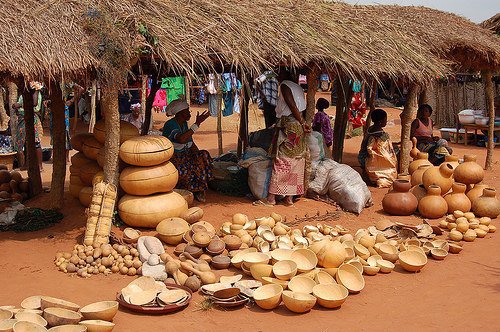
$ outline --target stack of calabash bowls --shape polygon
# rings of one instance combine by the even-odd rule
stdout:
[[[104,158],[105,122],[102,120],[96,123],[94,127],[94,133],[82,133],[75,135],[71,138],[71,147],[79,152],[71,157],[70,174],[70,192],[72,196],[79,199],[81,204],[87,208],[90,203],[93,183],[102,181],[103,177]],[[120,144],[133,137],[139,136],[139,132],[135,126],[125,121],[120,121]],[[123,168],[123,164],[119,166]]]
[[[129,165],[120,172],[120,186],[126,194],[120,200],[118,204],[118,211],[121,219],[128,225],[138,227],[155,227],[164,219],[175,217],[179,217],[188,210],[187,201],[179,194],[173,191],[178,181],[178,172],[174,165],[169,161],[174,151],[173,145],[165,136],[136,136],[124,142],[120,147],[120,157],[123,162]]]
[[[82,308],[77,304],[61,299],[45,296],[31,296],[22,301],[20,309],[13,306],[0,310],[0,329],[3,331],[16,331],[20,332],[31,331],[46,331],[50,327],[49,331],[112,331],[115,325],[112,321],[118,310],[118,302],[114,301],[103,301],[90,304]]]

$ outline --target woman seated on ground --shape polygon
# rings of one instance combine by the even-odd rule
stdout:
[[[387,113],[381,109],[375,109],[371,114],[371,120],[373,125],[368,128],[365,136],[362,142],[360,151],[358,155],[358,159],[361,165],[371,182],[375,183],[379,187],[389,187],[397,176],[397,156],[390,138],[388,134],[383,129],[387,123]]]
[[[188,127],[188,122],[191,117],[189,106],[185,100],[178,99],[173,101],[167,106],[166,110],[167,116],[175,116],[164,124],[163,131],[163,135],[171,140],[174,146],[175,151],[173,156],[170,161],[175,165],[179,173],[179,179],[177,184],[177,188],[186,189],[194,193],[195,198],[201,202],[205,202],[205,192],[208,188],[208,181],[213,178],[212,159],[207,151],[203,150],[199,150],[193,141],[192,136],[198,130],[200,125],[211,115],[206,111],[201,114],[197,113],[196,120],[194,124]]]
[[[429,161],[435,165],[439,165],[443,162],[446,155],[450,155],[452,153],[452,149],[448,146],[447,141],[436,136],[433,136],[433,122],[430,117],[432,114],[433,110],[431,106],[427,104],[423,104],[419,106],[417,113],[417,118],[411,123],[411,131],[410,138],[416,137],[417,141],[417,148],[422,152],[427,152],[429,155]]]

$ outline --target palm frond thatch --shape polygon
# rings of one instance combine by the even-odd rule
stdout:
[[[338,68],[353,76],[379,77],[385,75],[423,81],[447,71],[448,61],[457,61],[456,50],[473,52],[478,57],[474,61],[487,60],[488,65],[500,63],[498,51],[492,51],[489,38],[482,29],[453,31],[445,26],[451,23],[453,27],[470,27],[466,21],[455,16],[422,8],[353,6],[341,3],[327,3],[320,0],[295,1],[289,0],[244,0],[235,2],[215,0],[123,0],[119,1],[73,0],[19,0],[4,3],[0,15],[0,24],[9,29],[0,36],[0,72],[41,79],[93,74],[105,80],[122,80],[121,75],[128,70],[133,59],[140,55],[139,50],[149,49],[152,56],[159,56],[171,69],[189,74],[201,69],[211,69],[218,62],[253,71],[279,64],[301,67],[313,63],[330,68]],[[439,23],[426,21],[437,18],[445,19]]]
[[[497,33],[498,34],[500,34],[500,13],[497,13],[497,14],[490,18],[484,21],[480,24],[483,28],[491,30]]]
[[[446,71],[445,63],[434,55],[429,50],[391,26],[384,26],[385,30],[379,30],[355,20],[358,9],[352,6],[340,3],[328,4],[322,1],[259,0],[231,2],[216,0],[169,1],[165,0],[150,0],[147,6],[139,5],[136,18],[146,25],[149,33],[158,37],[156,50],[161,57],[170,63],[181,62],[181,68],[197,63],[208,66],[214,59],[251,69],[282,63],[298,67],[304,66],[312,62],[331,68],[339,68],[353,76],[401,76],[420,81]],[[186,57],[177,57],[178,50]]]
[[[427,48],[434,54],[441,58],[452,62],[455,68],[462,69],[481,70],[485,69],[496,70],[500,69],[500,39],[495,37],[493,33],[464,18],[454,14],[424,7],[379,5],[375,6],[355,6],[366,15],[366,20],[377,21],[395,27],[420,43],[423,47]]]

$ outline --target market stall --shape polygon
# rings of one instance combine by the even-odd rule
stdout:
[[[323,67],[337,70],[345,81],[357,75],[373,78],[402,75],[414,82],[423,82],[444,68],[444,63],[427,50],[411,56],[404,52],[418,46],[409,38],[396,50],[384,44],[382,30],[373,36],[367,26],[334,21],[324,24],[315,19],[334,10],[340,18],[350,6],[340,4],[336,7],[313,1],[292,5],[285,1],[218,5],[217,1],[207,1],[153,3],[150,8],[132,1],[108,3],[89,9],[85,5],[57,3],[52,7],[42,33],[60,28],[61,20],[74,28],[63,35],[75,44],[88,43],[89,48],[64,58],[52,57],[35,48],[34,55],[45,66],[29,68],[13,66],[14,57],[0,64],[8,76],[21,75],[25,80],[40,76],[50,81],[63,80],[67,75],[76,77],[88,75],[100,83],[104,121],[96,123],[93,134],[82,137],[70,169],[70,191],[86,206],[87,224],[83,241],[56,253],[54,263],[59,271],[83,278],[119,273],[132,281],[125,287],[116,289],[118,302],[94,303],[81,309],[78,304],[47,296],[35,296],[14,307],[2,308],[2,323],[19,331],[24,326],[44,330],[46,326],[83,324],[88,331],[113,330],[114,324],[110,322],[120,306],[144,313],[163,313],[187,307],[194,291],[201,289],[212,303],[222,307],[239,306],[253,302],[263,310],[271,310],[283,303],[292,312],[307,312],[317,304],[325,308],[339,308],[349,296],[365,289],[365,275],[391,272],[397,265],[406,271],[417,272],[425,266],[429,255],[438,261],[461,250],[460,239],[471,242],[497,230],[491,221],[500,213],[494,190],[485,187],[471,206],[473,213],[465,209],[449,211],[447,199],[429,190],[429,196],[439,197],[439,219],[451,212],[439,225],[423,223],[416,226],[378,221],[372,227],[348,230],[331,215],[309,219],[302,226],[275,213],[252,220],[240,212],[216,227],[203,219],[203,209],[195,207],[188,210],[193,198],[187,192],[174,192],[177,171],[168,160],[172,155],[172,143],[162,136],[139,136],[138,130],[119,121],[117,89],[124,85],[128,72],[135,60],[137,40],[158,59],[159,66],[150,74],[159,75],[171,70],[193,75],[198,71],[214,71],[219,63],[232,65],[245,75],[262,67],[285,63],[291,67],[310,67],[309,78],[314,79]],[[56,161],[61,171],[53,181],[60,181],[66,177],[61,151],[65,140],[59,140]],[[360,36],[374,37],[376,43],[368,45],[349,40],[353,29]],[[421,215],[436,216],[432,208],[425,208],[423,202],[436,197],[424,197],[411,213],[418,207]],[[120,219],[130,226],[123,230],[112,226],[116,201]],[[27,11],[39,8],[39,0],[22,10],[12,3],[12,12],[19,12],[36,21]],[[445,173],[443,194],[451,188],[449,169],[432,169],[433,173]],[[263,19],[273,23],[253,35],[246,26],[260,26]],[[199,32],[199,26],[212,26],[202,40],[193,39]],[[464,175],[462,184],[476,184],[481,180]],[[308,94],[308,117],[310,121],[314,93]],[[427,189],[436,189],[434,181],[427,182],[423,173],[422,182]],[[308,29],[293,29],[287,24],[291,22],[304,24]],[[394,185],[394,192],[408,194],[401,186]],[[32,91],[24,87],[25,99],[30,100]],[[466,158],[466,167],[472,170],[473,158]],[[221,24],[220,17],[230,17],[235,20]],[[322,44],[311,38],[311,32],[321,37]],[[459,181],[461,167],[455,169],[454,178]],[[132,15],[138,20],[133,24],[125,19]],[[386,57],[371,57],[379,52],[391,55]],[[37,172],[32,158],[30,175]],[[123,19],[123,25],[115,24],[114,18]],[[146,111],[152,106],[148,99]]]

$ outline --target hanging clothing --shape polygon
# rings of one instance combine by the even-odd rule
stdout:
[[[280,87],[285,84],[291,90],[295,103],[300,113],[306,109],[306,102],[303,89],[298,84],[291,81],[286,80],[281,83]],[[284,116],[288,116],[292,114],[292,112],[286,103],[284,99],[283,95],[280,90],[280,93],[277,104],[276,109],[276,115],[278,119]]]
[[[222,94],[223,102],[222,114],[225,118],[225,116],[229,116],[233,114],[234,102],[234,97],[235,97],[233,92],[227,92]]]
[[[240,109],[239,98],[238,93],[241,88],[241,82],[239,81],[234,73],[223,73],[221,77],[223,82],[221,86],[222,96],[224,103],[224,107],[222,108],[222,112],[223,116],[228,116],[234,113],[240,113]]]
[[[352,124],[353,128],[355,129],[364,125],[365,123],[366,106],[363,100],[362,92],[354,92],[352,97],[350,110],[348,114],[348,119]]]
[[[207,88],[207,92],[210,94],[217,94],[217,90],[219,85],[217,81],[218,79],[216,74],[209,74]]]
[[[161,89],[161,88],[156,92],[155,97],[153,103],[153,107],[160,109],[163,113],[164,111],[164,110],[167,105],[167,94],[165,89]],[[147,94],[149,95],[150,91],[149,89]]]
[[[211,116],[216,117],[218,116],[218,108],[219,102],[222,102],[222,95],[220,94],[209,94],[208,97],[208,109]]]
[[[191,103],[196,103],[200,105],[204,103],[205,103],[206,99],[205,88],[203,87],[199,87],[195,88],[192,88],[191,90],[191,94],[190,99],[191,97]]]
[[[235,73],[223,73],[222,75],[214,74],[209,74],[209,82],[207,86],[207,91],[210,93],[208,99],[210,115],[216,117],[218,113],[218,105],[220,104],[223,116],[228,116],[234,113],[240,113],[240,98],[239,94],[242,86],[241,82],[237,78]]]
[[[298,79],[298,83],[299,85],[303,85],[308,83],[307,80],[307,76],[302,74],[300,74]]]
[[[277,75],[272,71],[266,71],[257,78],[257,84],[259,85],[258,89],[257,98],[258,108],[264,110],[266,103],[274,107],[276,107],[278,99],[278,91],[279,83],[277,79]]]
[[[198,90],[198,102],[200,105],[204,103],[205,103],[206,99],[206,95],[205,88],[201,88],[199,89]]]
[[[179,99],[187,99],[186,92],[185,79],[184,75],[179,77],[166,77],[162,79],[161,88],[166,90],[167,99],[167,103],[171,103],[173,101]]]
[[[208,109],[211,116],[216,117],[218,116],[218,107],[222,107],[222,94],[218,92],[220,86],[224,83],[220,80],[220,75],[216,74],[209,74],[208,78],[207,91],[209,93],[208,100]]]
[[[355,94],[356,93],[362,92],[362,83],[359,81],[357,80],[352,83],[352,90]]]
[[[330,79],[328,74],[326,73],[322,73],[320,76],[319,80],[320,82],[320,87],[323,91],[327,91],[330,87]]]

